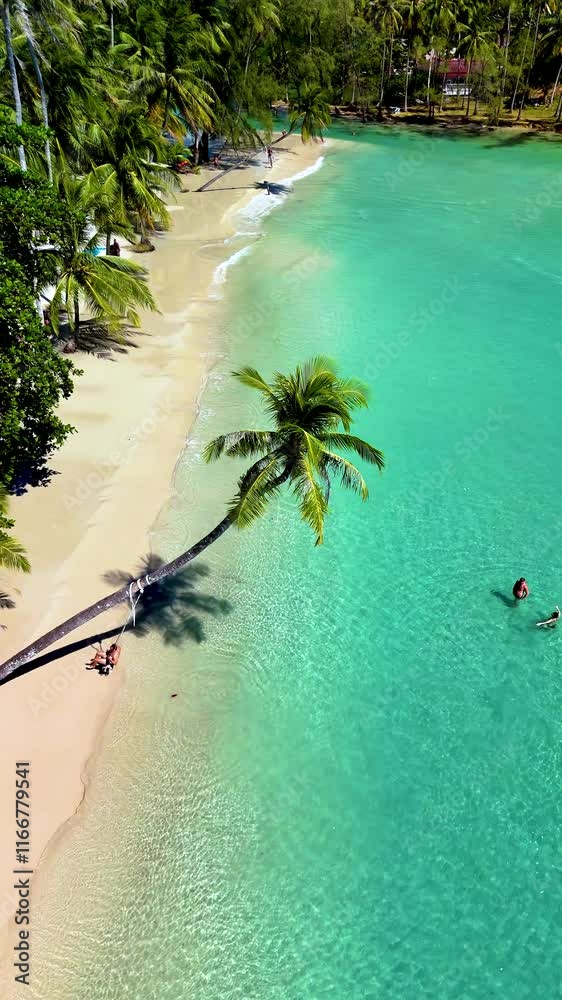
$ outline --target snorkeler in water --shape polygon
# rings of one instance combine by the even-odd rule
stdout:
[[[549,619],[541,622],[536,623],[537,627],[543,627],[552,628],[556,627],[557,623],[560,618],[561,614],[560,608],[556,606]]]

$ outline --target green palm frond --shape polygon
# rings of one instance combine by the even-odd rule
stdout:
[[[4,486],[0,484],[0,517],[6,517],[8,513],[9,505],[9,495],[7,490]]]
[[[139,68],[139,76],[133,85],[133,92],[147,101],[150,112],[154,114],[163,128],[167,126],[169,117],[175,105],[192,127],[202,127],[208,129],[212,127],[212,115],[211,108],[213,100],[209,87],[201,85],[201,77],[195,70],[195,65],[193,60],[188,67],[174,67],[170,69],[158,62],[151,65],[144,65]]]
[[[8,519],[9,507],[9,493],[5,486],[0,485],[0,566],[7,569],[23,572],[29,572],[31,568],[24,546],[4,529],[12,528],[13,521]]]
[[[6,569],[29,573],[31,568],[24,546],[14,538],[3,531],[0,531],[0,566]]]
[[[329,433],[322,438],[323,443],[327,444],[330,448],[339,448],[345,451],[352,451],[359,455],[363,460],[372,464],[376,465],[379,470],[383,469],[385,464],[383,453],[360,438],[350,434],[333,433]]]
[[[243,384],[251,388],[255,388],[270,398],[274,395],[271,387],[255,368],[245,367],[238,371],[232,372],[233,376],[239,380]]]
[[[323,543],[324,523],[325,517],[328,511],[328,505],[326,494],[316,480],[314,474],[314,468],[308,456],[302,456],[292,478],[293,492],[297,498],[302,518],[312,529],[316,535],[315,546]]]
[[[324,355],[318,355],[313,357],[301,366],[297,366],[296,373],[299,380],[303,386],[313,384],[314,379],[318,376],[323,374],[327,374],[333,378],[337,376],[337,367],[335,361],[331,358]]]
[[[94,267],[90,267],[89,276],[82,285],[82,291],[90,308],[101,317],[110,312],[117,316],[121,316],[138,325],[139,319],[136,307],[157,311],[154,299],[146,281],[146,270],[135,262],[123,258],[102,256],[94,258]]]
[[[369,389],[367,385],[358,379],[351,378],[339,379],[339,392],[351,409],[359,409],[368,407],[369,393]]]
[[[330,108],[319,86],[315,84],[305,84],[301,89],[300,95],[292,104],[290,115],[291,132],[300,125],[302,142],[306,142],[322,138],[323,130],[328,128],[331,122]]]
[[[239,431],[217,437],[206,446],[203,455],[206,462],[215,461],[224,454],[230,457],[250,457],[271,450],[276,444],[276,435],[270,431],[252,431]]]
[[[360,495],[364,502],[368,497],[368,488],[364,479],[357,468],[351,463],[342,457],[328,451],[324,451],[322,458],[322,465],[327,474],[332,473],[339,473],[341,485],[346,488]]]
[[[158,311],[157,306],[145,279],[147,272],[142,266],[132,261],[116,257],[95,256],[87,251],[78,250],[70,259],[61,261],[60,276],[51,303],[51,317],[54,330],[58,332],[61,309],[70,307],[76,296],[81,297],[95,318],[108,321],[110,325],[117,326],[122,319],[138,326],[140,320],[137,308]]]
[[[269,502],[275,494],[279,492],[279,486],[275,485],[279,474],[280,456],[276,454],[265,456],[257,473],[252,478],[249,483],[245,476],[240,480],[238,493],[229,506],[229,512],[233,523],[240,528],[247,527],[264,514]]]

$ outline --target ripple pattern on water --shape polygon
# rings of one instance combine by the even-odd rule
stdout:
[[[134,645],[128,687],[89,785],[87,809],[67,837],[67,850],[46,867],[37,888],[36,992],[44,1000],[460,1000],[554,1000],[561,995],[562,970],[557,941],[560,873],[560,630],[542,635],[533,624],[560,599],[558,511],[562,481],[558,427],[561,367],[556,348],[559,306],[554,280],[562,230],[562,207],[554,205],[522,233],[512,222],[519,205],[557,170],[558,146],[506,148],[491,138],[466,141],[374,130],[338,154],[328,148],[323,169],[294,188],[283,209],[268,217],[260,245],[229,274],[223,306],[224,357],[210,377],[193,440],[179,464],[177,490],[154,539],[155,551],[174,553],[219,519],[242,466],[237,463],[201,468],[203,443],[218,432],[262,422],[255,398],[229,381],[228,371],[249,362],[268,373],[316,352],[330,353],[373,384],[374,405],[360,420],[357,432],[384,448],[389,461],[384,477],[369,476],[372,498],[367,507],[334,491],[325,547],[316,550],[286,497],[252,532],[230,533],[206,554],[205,590],[229,602],[230,612],[205,621],[205,642],[168,646],[156,634]],[[511,584],[524,572],[532,593],[523,606],[509,607]]]

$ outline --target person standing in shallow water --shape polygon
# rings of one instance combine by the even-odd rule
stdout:
[[[527,583],[524,577],[522,577],[515,582],[512,592],[515,599],[518,600],[526,599],[528,596],[530,591]]]

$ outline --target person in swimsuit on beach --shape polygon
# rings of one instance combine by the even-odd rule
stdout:
[[[114,643],[109,647],[107,654],[107,664],[112,670],[114,666],[116,666],[120,656],[121,648],[118,644]]]
[[[102,672],[106,665],[107,661],[107,655],[105,651],[104,651],[100,641],[99,645],[99,649],[97,649],[94,656],[91,660],[87,665],[90,669],[97,667]]]
[[[561,614],[560,608],[556,606],[549,619],[542,622],[536,622],[537,627],[543,627],[552,628],[556,627],[557,623],[560,618]]]
[[[521,600],[527,598],[529,594],[529,588],[525,579],[526,578],[521,578],[516,581],[513,587],[512,593],[516,600]]]

